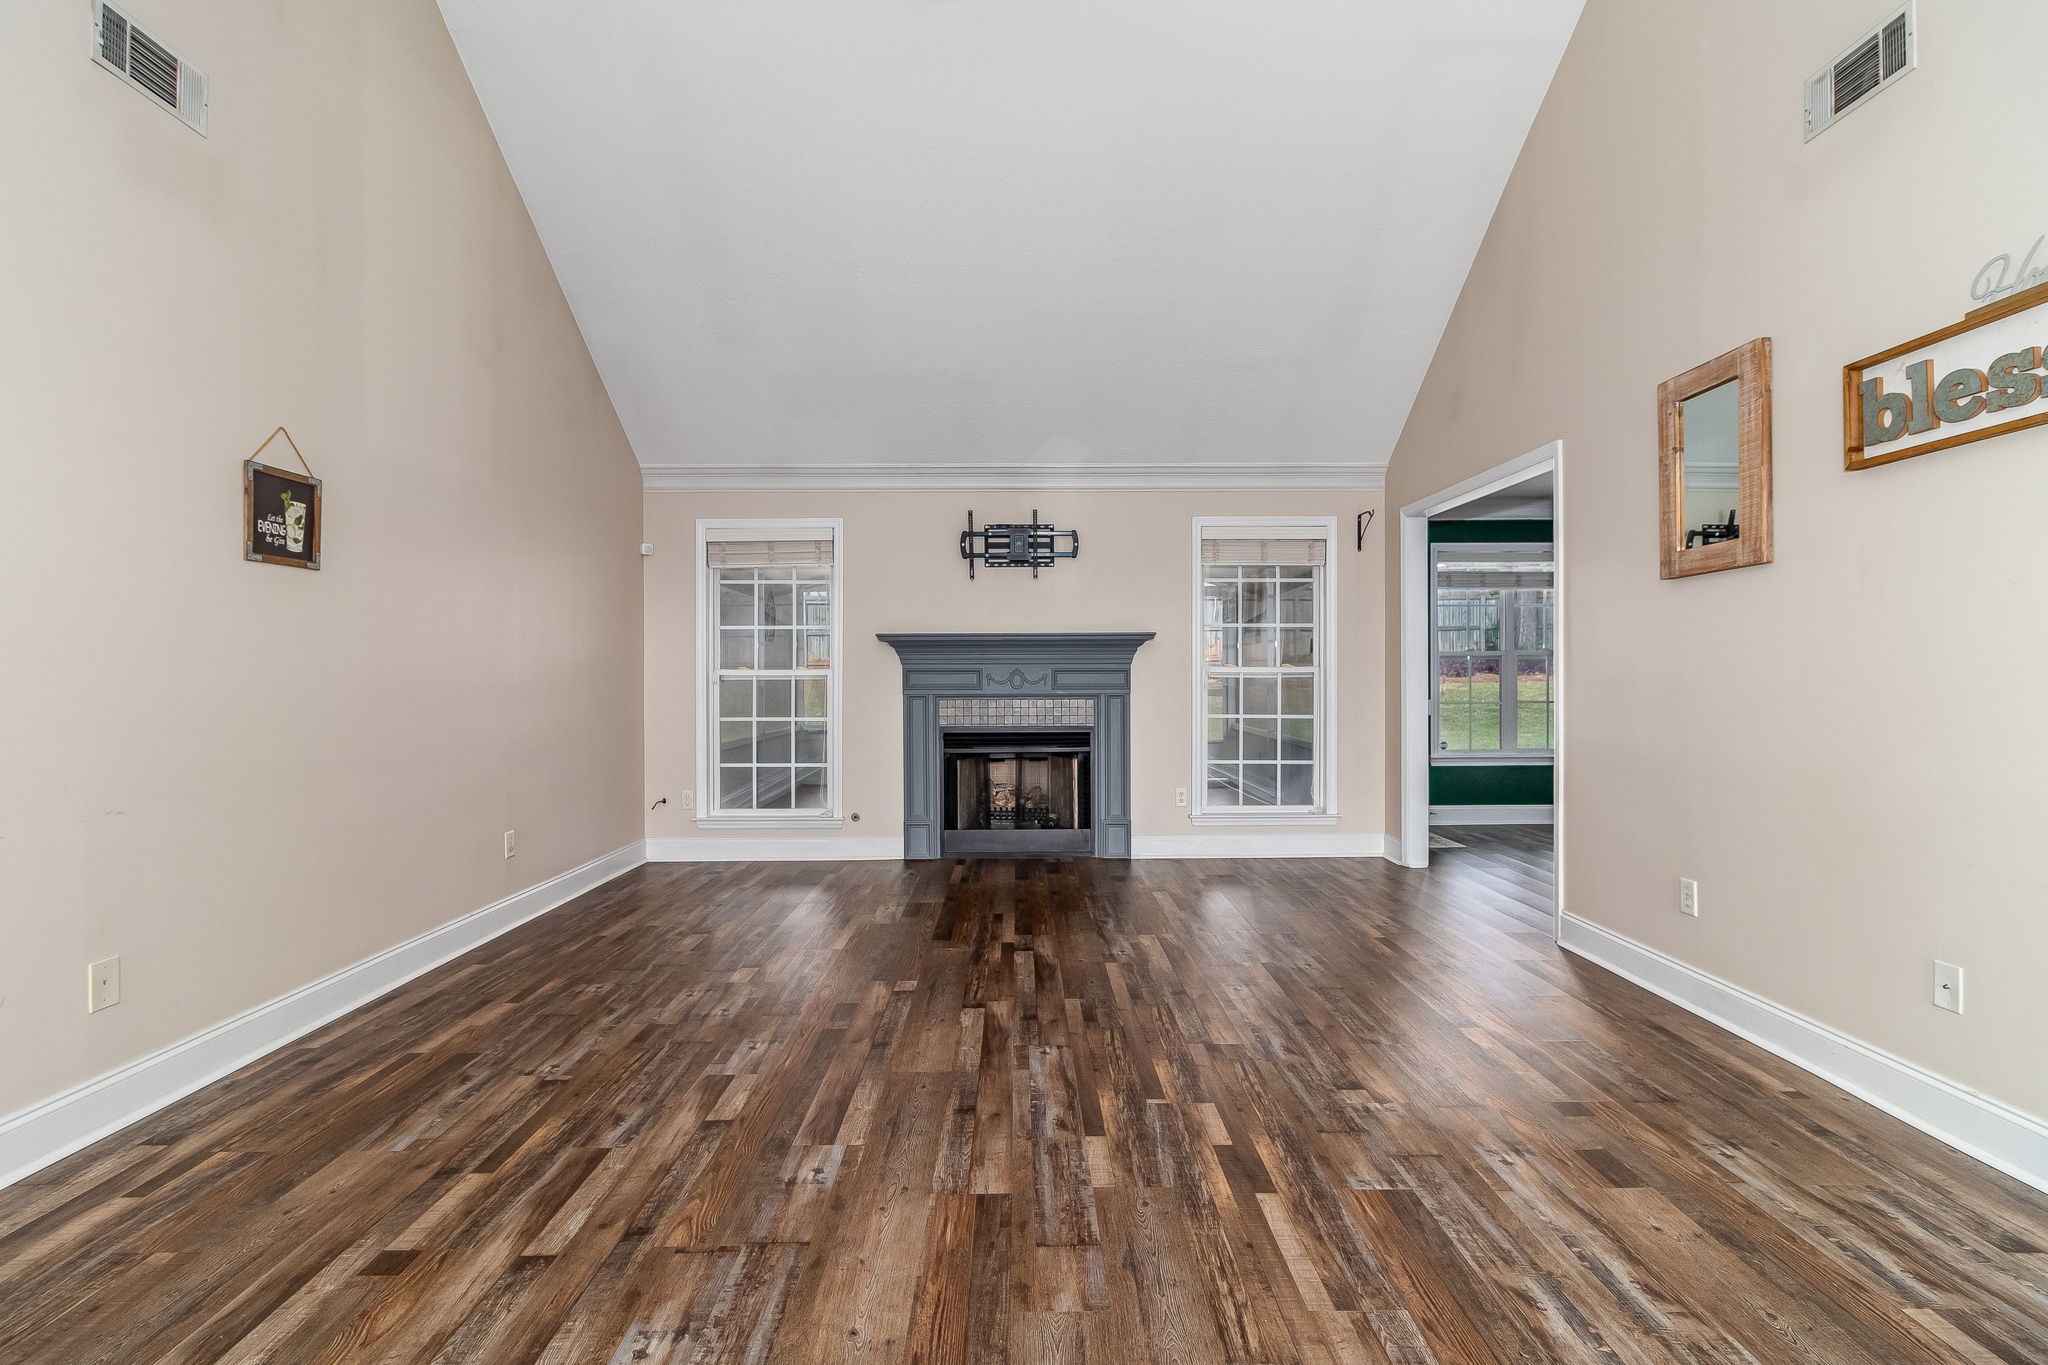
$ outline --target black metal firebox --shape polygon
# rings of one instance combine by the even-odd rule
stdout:
[[[1030,856],[1086,854],[1092,851],[1092,730],[997,730],[944,730],[944,820],[940,850],[947,856],[1002,854]]]

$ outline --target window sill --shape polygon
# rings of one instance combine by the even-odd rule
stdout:
[[[1467,764],[1494,766],[1514,765],[1535,766],[1552,766],[1555,761],[1554,753],[1536,753],[1525,751],[1501,751],[1492,753],[1478,752],[1466,752],[1453,755],[1431,755],[1430,762],[1432,766],[1457,766]]]
[[[1333,812],[1302,810],[1239,810],[1232,811],[1207,811],[1192,813],[1188,818],[1190,823],[1197,826],[1264,825],[1294,825],[1317,826],[1336,825],[1341,817]]]
[[[720,829],[829,829],[840,828],[844,822],[841,817],[831,813],[805,814],[774,812],[727,812],[699,815],[694,821],[699,828]]]

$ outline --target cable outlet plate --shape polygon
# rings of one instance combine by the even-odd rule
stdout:
[[[120,959],[116,956],[89,965],[88,1012],[95,1013],[120,1003],[121,995]]]
[[[1933,964],[1933,981],[1932,1002],[1936,1007],[1960,1014],[1964,1009],[1963,986],[1963,969],[1953,964],[1936,960]]]

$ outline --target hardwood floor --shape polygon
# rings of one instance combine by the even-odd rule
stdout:
[[[10,1362],[548,1362],[1267,1363],[1728,1362],[1896,1365],[2048,1361],[2048,1200],[1550,945],[1547,830],[1458,831],[1427,873],[1375,861],[1291,862],[656,865],[635,872],[0,1194],[0,1359]]]

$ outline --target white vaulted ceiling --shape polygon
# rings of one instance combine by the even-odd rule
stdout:
[[[1132,466],[1226,466],[1308,481],[1315,466],[1377,467],[1388,456],[1581,5],[1573,0],[844,0],[440,0],[445,15],[643,467],[674,482],[754,486],[932,467],[954,482],[1011,477],[1023,466],[1112,482]]]

